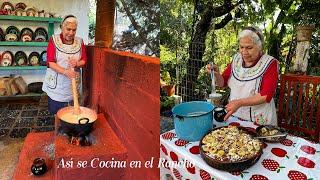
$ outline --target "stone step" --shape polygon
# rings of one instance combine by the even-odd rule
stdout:
[[[13,178],[15,180],[31,180],[35,179],[40,180],[50,180],[54,179],[55,166],[54,165],[54,132],[33,133],[29,133],[25,139],[24,144],[19,156],[19,160],[14,173]],[[40,176],[36,176],[32,174],[31,169],[32,164],[34,159],[39,157],[44,158],[47,166],[49,170],[44,174]]]
[[[127,167],[129,166],[127,161],[127,151],[108,123],[106,119],[103,114],[98,114],[98,119],[94,122],[92,134],[95,139],[95,144],[88,146],[82,146],[72,145],[67,137],[58,133],[55,139],[55,165],[56,169],[55,174],[56,179],[62,180],[66,179],[77,179],[77,180],[94,178],[95,180],[100,179],[120,179],[124,177],[125,173],[125,168],[121,166],[123,166],[125,161]],[[83,162],[87,162],[86,167],[81,167],[77,166],[80,161]],[[56,130],[58,129],[60,120],[56,117]],[[99,163],[102,165],[115,166],[114,168],[104,166],[100,168]]]

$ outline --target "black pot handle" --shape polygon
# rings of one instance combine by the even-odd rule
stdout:
[[[84,118],[80,118],[78,121],[79,124],[88,124],[89,122],[89,118],[88,118],[82,117]],[[81,123],[81,121],[87,121],[85,123]]]
[[[181,121],[185,120],[184,119],[184,117],[179,115],[176,115],[177,118]]]

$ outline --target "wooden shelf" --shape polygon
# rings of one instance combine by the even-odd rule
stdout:
[[[47,22],[53,23],[57,22],[57,23],[62,21],[62,18],[54,18],[38,17],[21,16],[4,15],[0,15],[0,20],[6,20],[23,21],[30,21]]]
[[[44,96],[47,94],[45,93],[28,93],[24,94],[20,94],[9,96],[0,96],[0,100],[15,98],[22,98],[35,97],[39,97]]]
[[[42,47],[46,47],[48,44],[48,42],[29,42],[13,41],[0,41],[0,46],[27,46]]]
[[[0,70],[43,70],[47,69],[47,66],[9,66],[5,67],[0,67]]]

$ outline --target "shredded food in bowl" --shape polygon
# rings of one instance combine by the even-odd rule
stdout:
[[[235,126],[227,126],[229,127],[224,127],[213,131],[209,134],[204,137],[202,141],[202,148],[205,153],[212,158],[219,161],[223,161],[234,162],[249,158],[254,156],[260,151],[262,147],[262,142],[257,139],[255,139],[244,131],[239,129]]]

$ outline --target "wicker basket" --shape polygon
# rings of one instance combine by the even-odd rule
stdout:
[[[222,128],[224,127],[217,127],[219,128],[215,128],[204,136],[200,141],[199,145],[200,149],[200,154],[201,156],[207,164],[216,169],[217,169],[230,172],[235,171],[242,171],[249,168],[250,167],[256,163],[260,158],[263,152],[263,150],[262,152],[263,146],[261,142],[261,147],[259,152],[255,155],[249,158],[234,162],[222,161],[217,160],[205,154],[205,153],[202,148],[203,143],[202,142],[203,138],[208,134],[218,129]],[[249,130],[244,127],[239,126],[238,128],[253,136],[257,136],[255,135],[257,134]]]

